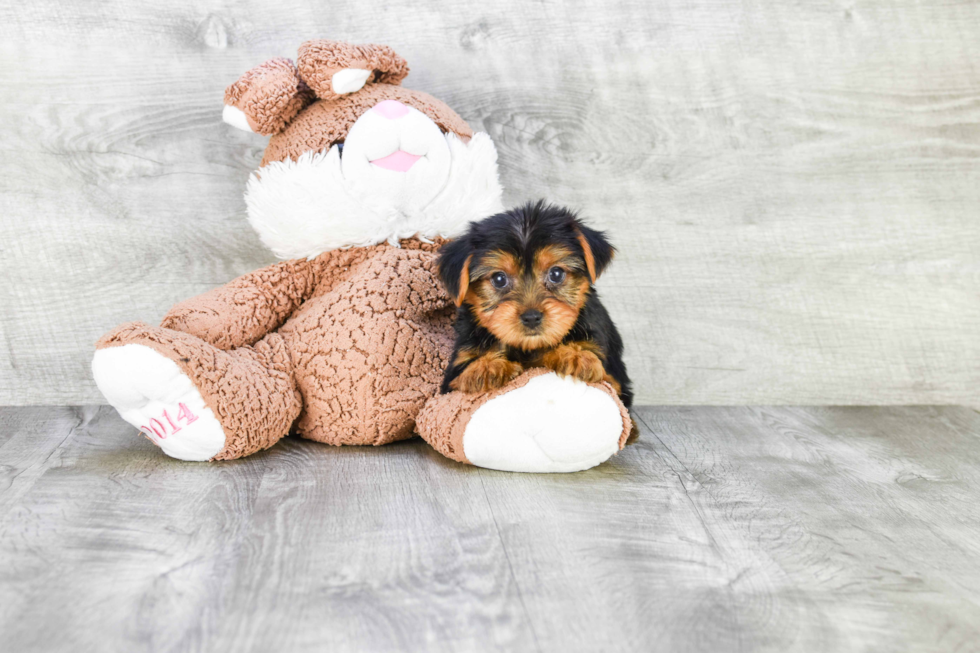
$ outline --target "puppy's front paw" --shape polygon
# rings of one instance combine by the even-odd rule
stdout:
[[[601,360],[590,345],[577,343],[561,344],[542,355],[541,363],[546,367],[553,370],[560,376],[571,376],[586,382],[597,382],[602,380],[606,374]]]
[[[475,360],[455,379],[450,384],[451,389],[469,393],[477,393],[486,392],[503,386],[518,376],[523,370],[522,366],[518,363],[508,360],[501,355],[486,355]]]

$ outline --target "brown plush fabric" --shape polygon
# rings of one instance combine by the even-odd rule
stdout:
[[[422,243],[411,238],[396,248],[387,244],[327,252],[311,260],[286,261],[240,277],[229,284],[177,305],[164,319],[162,328],[136,323],[121,326],[99,341],[98,348],[134,343],[147,345],[177,363],[196,385],[226,431],[226,447],[216,458],[236,458],[270,446],[289,432],[291,425],[303,437],[330,444],[381,444],[412,437],[418,410],[435,394],[452,349],[452,302],[436,278],[435,252],[441,243]]]
[[[253,343],[271,331],[277,329],[315,292],[323,294],[351,274],[352,268],[375,253],[376,248],[357,248],[327,252],[311,260],[299,259],[281,262],[242,276],[223,286],[175,305],[162,320],[161,326],[192,334],[219,348],[228,349]],[[406,242],[406,247],[421,246],[418,241]]]
[[[344,141],[350,128],[361,115],[383,100],[397,100],[420,111],[434,121],[443,131],[452,132],[464,139],[470,138],[474,133],[466,122],[444,103],[427,94],[397,86],[382,84],[370,84],[353,94],[336,96],[328,100],[319,100],[308,107],[289,123],[284,130],[272,136],[264,154],[261,164],[263,166],[273,161],[296,160],[303,154],[310,151],[317,152],[330,147],[334,143]]]
[[[338,96],[333,92],[332,77],[336,72],[349,68],[370,70],[375,73],[369,82],[384,84],[397,85],[408,75],[409,69],[406,61],[387,46],[370,44],[359,45],[338,41],[319,39],[305,42],[298,49],[298,68],[302,77],[321,99],[331,99]]]
[[[293,355],[297,384],[304,396],[305,406],[296,429],[303,437],[331,444],[383,444],[413,436],[415,417],[428,398],[435,394],[452,350],[451,302],[435,276],[435,252],[422,249],[410,250],[381,245],[362,249],[371,254],[353,268],[349,277],[323,294],[315,294],[279,330]]]
[[[295,385],[292,366],[286,342],[280,335],[272,333],[254,345],[241,347],[229,352],[221,350],[189,334],[136,322],[121,325],[101,338],[96,345],[97,349],[133,344],[144,345],[173,360],[192,381],[221,424],[226,435],[225,447],[213,458],[222,460],[238,458],[272,446],[286,434],[299,414],[302,406],[302,398]]]
[[[294,118],[298,112],[315,99],[313,92],[298,75],[297,68],[289,58],[274,58],[248,71],[225,90],[224,103],[238,108],[245,114],[248,124],[257,134],[270,135],[280,132],[288,122]]]
[[[465,456],[463,444],[463,436],[473,414],[488,401],[525,385],[532,379],[551,371],[543,368],[535,368],[526,371],[505,386],[487,393],[469,394],[457,391],[435,396],[427,402],[416,418],[416,429],[419,435],[435,449],[448,458],[467,464],[472,464]],[[632,421],[627,410],[618,397],[615,391],[607,382],[588,384],[605,392],[617,403],[623,422],[623,429],[619,442],[619,450],[623,449],[629,436],[632,426]]]
[[[378,45],[356,45],[335,41],[315,40],[303,43],[299,49],[298,68],[287,58],[272,59],[250,70],[225,90],[225,103],[243,111],[251,128],[259,134],[272,135],[261,162],[261,167],[273,161],[297,160],[303,153],[320,151],[345,140],[350,128],[359,117],[381,101],[396,100],[416,109],[429,117],[445,132],[452,132],[467,141],[474,133],[463,119],[444,103],[425,93],[404,88],[398,85],[408,73],[408,64],[389,47]],[[332,75],[344,68],[361,68],[375,72],[361,90],[340,96],[332,91]]]

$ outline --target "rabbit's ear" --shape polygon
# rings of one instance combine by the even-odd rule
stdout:
[[[315,99],[314,94],[300,78],[296,67],[289,58],[275,58],[249,70],[225,90],[223,120],[235,127],[265,135],[271,135],[280,132],[301,110]]]
[[[312,40],[304,43],[299,47],[298,66],[299,74],[319,98],[326,99],[359,91],[365,84],[372,83],[398,84],[408,75],[408,64],[388,46],[367,44],[357,45],[339,41],[323,40]]]

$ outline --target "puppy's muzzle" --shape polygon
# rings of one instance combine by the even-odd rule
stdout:
[[[540,310],[534,309],[529,309],[521,314],[520,319],[522,324],[529,329],[535,329],[540,326],[543,318],[543,314]]]

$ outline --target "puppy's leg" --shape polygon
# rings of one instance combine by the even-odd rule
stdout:
[[[631,430],[625,445],[630,445],[634,443],[639,439],[640,433],[636,420],[631,417]],[[622,396],[622,391],[621,384],[614,378],[610,374],[606,373],[602,380],[610,385],[618,395]]]
[[[451,389],[469,393],[475,393],[486,392],[503,386],[518,376],[524,370],[520,364],[507,359],[502,349],[494,349],[472,360],[467,366],[450,384]]]
[[[554,371],[561,376],[571,376],[587,382],[600,382],[606,375],[601,359],[598,354],[600,350],[594,343],[582,341],[561,344],[543,354],[540,360],[542,365]]]
[[[639,439],[640,435],[640,431],[637,424],[636,420],[631,418],[631,430],[629,435],[626,441],[625,445],[632,445]]]
[[[631,429],[628,438],[625,443],[626,446],[633,444],[639,439],[640,431],[636,420],[631,417]],[[609,374],[606,372],[602,380],[610,385],[618,395],[622,394],[621,384]]]
[[[621,384],[614,378],[609,374],[605,373],[602,380],[605,382],[610,384],[618,395],[622,394]]]

